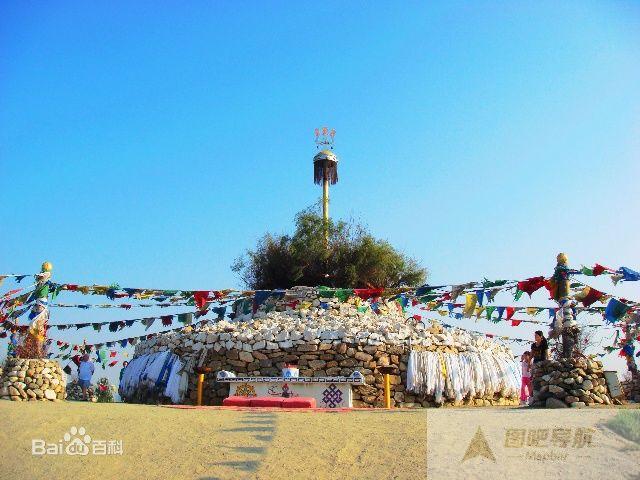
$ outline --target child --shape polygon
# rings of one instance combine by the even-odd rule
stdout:
[[[527,404],[532,392],[531,375],[530,371],[531,365],[531,355],[530,351],[525,351],[521,357],[522,378],[521,383],[521,401],[523,404]]]

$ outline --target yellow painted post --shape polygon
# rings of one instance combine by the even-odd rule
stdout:
[[[202,403],[203,388],[204,380],[205,376],[204,373],[200,373],[199,375],[198,373],[197,395],[196,405],[201,407]]]
[[[391,397],[390,380],[390,376],[387,372],[384,375],[384,384],[385,404],[385,408],[390,409],[391,407]]]
[[[385,408],[389,409],[392,408],[391,403],[391,386],[390,375],[396,373],[396,368],[392,366],[382,366],[378,367],[378,371],[383,375],[384,386],[384,390]]]

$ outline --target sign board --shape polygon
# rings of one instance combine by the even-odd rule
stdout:
[[[604,371],[604,375],[608,388],[611,397],[614,398],[621,396],[623,394],[621,386],[616,371]]]

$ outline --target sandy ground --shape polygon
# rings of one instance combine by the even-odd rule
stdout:
[[[550,410],[496,409],[437,409],[407,411],[361,410],[348,412],[270,411],[212,409],[177,409],[142,405],[65,402],[45,404],[33,402],[19,403],[0,401],[0,440],[3,450],[0,460],[0,477],[13,479],[112,478],[118,479],[175,478],[193,479],[292,478],[299,479],[368,478],[488,478],[485,473],[508,473],[510,478],[533,478],[533,474],[557,472],[562,465],[563,478],[591,478],[599,478],[601,473],[618,478],[640,478],[640,448],[601,425],[618,410],[564,410],[554,419]],[[504,449],[504,428],[527,429],[533,426],[554,428],[561,424],[571,429],[594,426],[593,444],[582,449],[574,448],[572,454],[582,456],[580,462],[525,460],[526,449]],[[32,455],[32,438],[58,445],[73,426],[84,427],[92,445],[98,440],[122,441],[122,454],[54,455]],[[479,425],[482,429],[495,461],[478,456],[461,461]],[[592,463],[601,467],[578,467]]]

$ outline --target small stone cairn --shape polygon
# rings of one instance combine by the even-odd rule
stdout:
[[[0,399],[16,401],[56,401],[65,399],[66,376],[57,361],[49,359],[29,359],[9,358],[4,366],[2,375],[0,379]]]
[[[205,379],[204,404],[220,404],[230,391],[228,383],[215,383],[215,372],[222,370],[232,371],[238,375],[279,377],[285,364],[293,363],[298,365],[301,376],[348,376],[356,370],[365,376],[366,385],[354,387],[353,404],[357,407],[384,406],[382,366],[396,366],[396,374],[390,376],[392,405],[407,407],[422,407],[437,406],[433,398],[422,397],[405,390],[409,352],[414,349],[456,354],[467,351],[482,351],[497,355],[513,356],[510,349],[483,336],[475,335],[460,329],[447,329],[435,322],[429,325],[411,318],[407,319],[396,302],[379,301],[377,313],[372,312],[369,303],[353,297],[344,302],[334,298],[314,298],[314,290],[303,287],[296,287],[293,298],[299,302],[295,309],[291,305],[292,298],[286,298],[260,307],[256,313],[239,313],[233,322],[222,321],[196,328],[188,327],[178,332],[170,332],[139,343],[135,350],[135,356],[167,350],[177,354],[186,363],[190,378],[186,401],[195,400],[196,390],[194,368],[198,366],[210,367],[213,372]],[[466,398],[460,402],[454,402],[453,398],[446,398],[444,405],[519,405],[519,398],[501,396],[499,392],[490,392],[480,398]]]
[[[549,360],[536,363],[533,367],[532,372],[533,395],[531,405],[535,407],[562,408],[572,407],[579,408],[598,404],[602,405],[621,404],[621,400],[610,397],[604,375],[602,362],[586,358],[573,358],[571,359]]]

